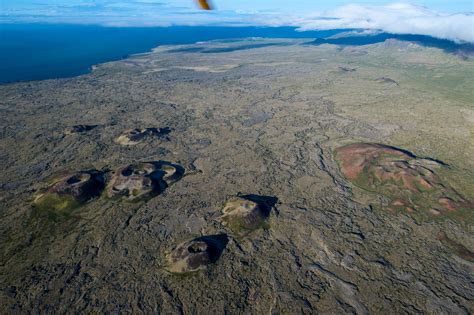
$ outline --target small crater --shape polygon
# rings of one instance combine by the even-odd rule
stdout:
[[[227,201],[222,211],[223,215],[220,218],[222,222],[226,226],[239,236],[246,236],[251,232],[266,225],[266,220],[270,214],[271,210],[275,205],[278,199],[276,197],[272,197],[253,195],[247,195],[243,196],[233,197]]]
[[[84,133],[89,131],[97,127],[99,125],[73,125],[75,126],[71,126],[65,129],[64,132],[65,135],[69,135],[79,133]]]
[[[342,72],[346,72],[344,73],[350,72],[354,72],[358,69],[354,68],[352,68],[340,66],[337,68]]]
[[[390,78],[386,77],[380,77],[374,80],[376,81],[376,82],[388,84],[393,85],[399,86],[399,83],[396,81]]]
[[[126,131],[116,139],[116,143],[123,145],[135,145],[144,141],[150,137],[156,137],[161,138],[167,136],[171,132],[170,128],[166,127],[167,128],[153,128],[131,129]]]
[[[217,262],[228,243],[228,238],[226,234],[218,234],[220,235],[215,235],[199,237],[181,244],[174,249],[168,256],[168,265],[166,268],[169,272],[176,273],[189,273],[204,269],[209,265]]]
[[[184,174],[184,168],[179,165],[164,161],[156,162],[143,162],[132,164],[117,170],[112,173],[112,178],[107,186],[106,193],[109,198],[119,197],[130,201],[134,201],[146,199],[153,197],[164,191],[170,185],[182,178]]]
[[[104,187],[105,182],[103,173],[95,170],[91,170],[89,171],[82,171],[64,176],[62,176],[58,179],[54,180],[52,184],[38,195],[36,197],[33,202],[34,208],[51,211],[69,211],[79,206],[100,195]]]

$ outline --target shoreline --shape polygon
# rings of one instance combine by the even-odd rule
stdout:
[[[4,40],[0,45],[0,68],[3,73],[0,77],[0,85],[32,82],[53,79],[65,79],[87,74],[99,65],[105,63],[123,60],[135,55],[151,53],[158,47],[166,45],[181,45],[194,44],[216,40],[224,40],[258,38],[274,39],[278,38],[289,39],[297,39],[308,38],[314,39],[313,44],[333,44],[343,46],[360,46],[366,44],[367,39],[379,42],[389,39],[396,39],[408,42],[412,41],[424,46],[439,48],[447,52],[451,52],[462,58],[471,58],[474,54],[474,44],[459,44],[449,41],[424,36],[406,35],[399,35],[383,33],[372,38],[363,36],[354,36],[354,30],[340,29],[321,31],[297,31],[295,27],[188,27],[180,26],[148,28],[117,28],[77,25],[38,25],[22,24],[10,26],[4,31]],[[23,37],[23,43],[16,38],[20,35]],[[26,48],[24,42],[28,42]]]
[[[0,43],[0,67],[3,71],[0,77],[0,85],[28,82],[51,79],[71,78],[89,73],[94,65],[117,61],[125,59],[136,54],[148,53],[163,45],[181,45],[213,40],[255,37],[272,38],[278,37],[283,38],[325,38],[346,30],[313,31],[303,32],[296,31],[296,27],[187,27],[183,26],[140,28],[124,27],[118,28],[81,25],[48,25],[20,24],[3,28],[3,36],[5,40]]]

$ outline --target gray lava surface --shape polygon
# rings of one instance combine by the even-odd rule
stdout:
[[[406,213],[384,211],[389,202],[382,196],[355,187],[342,174],[332,152],[340,146],[355,142],[382,143],[446,162],[446,174],[442,174],[460,194],[474,201],[474,160],[472,90],[473,61],[414,44],[402,49],[381,44],[342,49],[334,45],[305,45],[306,40],[253,39],[230,42],[212,42],[180,47],[161,47],[151,53],[97,66],[91,74],[73,78],[0,85],[0,158],[3,166],[0,175],[0,313],[100,313],[104,312],[210,314],[310,314],[398,314],[402,313],[467,314],[474,312],[474,266],[468,255],[474,250],[472,210],[462,222],[447,218],[419,222]],[[31,207],[35,196],[55,174],[92,169],[102,172],[109,183],[113,169],[147,161],[166,161],[183,167],[183,176],[146,201],[130,202],[100,196],[65,214]],[[265,227],[237,239],[219,219],[226,201],[237,195],[266,196],[276,201],[265,220]],[[215,254],[211,245],[200,242],[179,252],[199,259],[184,275],[167,271],[168,257],[182,243],[214,235],[224,235],[227,243]],[[165,140],[151,136],[130,147],[114,142],[124,131],[151,127],[172,130]]]

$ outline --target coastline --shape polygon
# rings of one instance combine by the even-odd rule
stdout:
[[[0,85],[21,82],[25,82],[59,78],[69,78],[90,73],[93,66],[104,63],[122,60],[136,54],[149,53],[161,45],[192,44],[199,42],[213,40],[254,37],[273,38],[279,37],[284,38],[325,38],[347,30],[312,31],[300,32],[293,27],[188,27],[182,26],[137,28],[92,26],[82,25],[41,25],[31,24],[5,25],[1,24],[4,39],[0,44]]]

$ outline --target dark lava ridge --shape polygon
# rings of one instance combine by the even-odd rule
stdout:
[[[448,237],[445,232],[439,232],[437,236],[437,239],[456,256],[464,260],[469,262],[474,263],[474,253],[469,250],[463,245],[456,242]]]

